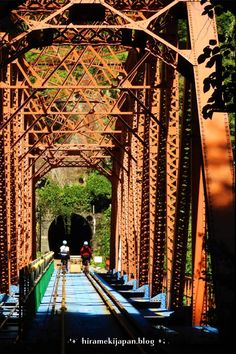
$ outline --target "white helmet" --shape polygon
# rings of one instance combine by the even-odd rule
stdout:
[[[84,241],[84,245],[88,245],[88,242],[86,241]]]
[[[63,245],[66,245],[67,243],[67,241],[65,240],[63,240]]]

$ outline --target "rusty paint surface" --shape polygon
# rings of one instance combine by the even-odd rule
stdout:
[[[232,317],[225,309],[233,301],[229,283],[223,285],[221,280],[225,273],[232,276],[231,261],[234,257],[234,223],[233,162],[227,113],[216,112],[208,116],[207,103],[214,89],[204,90],[204,80],[216,70],[197,60],[211,40],[218,45],[215,19],[203,13],[204,7],[199,1],[163,0],[118,1],[108,0],[99,2],[100,16],[89,21],[78,13],[79,2],[67,0],[27,0],[24,4],[9,10],[12,30],[11,34],[1,28],[0,37],[0,259],[1,291],[7,292],[10,284],[17,282],[19,270],[31,261],[35,254],[34,184],[54,167],[80,167],[96,169],[112,181],[111,267],[138,279],[140,284],[149,284],[153,295],[166,290],[168,308],[181,308],[186,291],[193,302],[193,324],[200,324],[207,310],[209,284],[200,277],[206,268],[205,230],[208,230],[209,250],[212,261],[217,311],[223,330]],[[185,279],[187,242],[190,236],[192,244],[192,259],[193,267],[191,283]],[[178,29],[179,13],[189,28],[189,41],[183,45]],[[94,1],[87,0],[85,5],[93,7]]]

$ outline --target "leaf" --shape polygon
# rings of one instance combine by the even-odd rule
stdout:
[[[228,50],[231,50],[234,54],[235,48],[235,46],[229,43],[227,45]]]
[[[208,5],[204,7],[204,10],[202,14],[203,15],[209,14],[209,12],[213,9],[213,5]]]
[[[219,41],[221,42],[225,42],[226,39],[224,35],[222,34],[218,34]]]
[[[211,98],[209,100],[212,98],[214,103],[215,101],[216,103],[217,98],[218,100],[219,94],[219,90],[215,89],[217,90],[213,90],[215,91],[213,92]]]
[[[219,86],[219,84],[218,80],[211,80],[211,84],[212,88],[217,88],[215,87]],[[218,86],[217,84],[218,82]]]
[[[216,79],[217,75],[216,76],[216,72],[213,72],[207,77],[212,80],[215,79]]]
[[[228,78],[231,74],[231,72],[225,71],[223,75],[223,79],[224,79]]]
[[[205,61],[207,57],[206,58],[205,54],[201,54],[198,58],[198,64],[201,64],[205,62],[203,61]]]
[[[213,48],[212,53],[214,55],[218,54],[220,51],[220,50],[219,46],[215,46],[217,47]]]
[[[207,62],[206,67],[211,68],[212,68],[214,64],[215,64],[217,59],[216,56],[214,56]]]
[[[208,104],[209,105],[205,105],[202,110],[202,112],[204,119],[210,118],[211,120],[213,112],[212,107],[212,105]]]
[[[205,80],[204,79],[204,84],[203,89],[204,93],[205,93],[210,90],[211,86],[210,82]]]
[[[203,49],[203,51],[206,56],[206,57],[210,57],[212,50],[209,45],[207,46]]]
[[[217,41],[213,39],[211,40],[209,40],[209,44],[212,45],[212,46],[217,44]]]
[[[208,15],[212,20],[214,16],[214,12],[213,11],[209,11],[208,14]]]
[[[229,45],[228,43],[223,43],[225,44],[221,44],[220,47],[221,50],[228,49]]]
[[[224,50],[224,56],[226,56],[232,53],[231,52],[230,50],[226,50],[225,52]]]

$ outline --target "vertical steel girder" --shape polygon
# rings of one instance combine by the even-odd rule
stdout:
[[[0,287],[0,291],[4,293],[8,291],[9,283],[10,279],[9,278],[9,268],[8,246],[7,231],[7,227],[6,218],[7,220],[6,212],[7,208],[6,207],[6,200],[5,177],[5,171],[4,166],[5,168],[4,153],[4,145],[3,136],[0,136],[0,217],[0,272],[1,282]]]
[[[140,255],[139,278],[139,285],[147,284],[152,287],[153,248],[154,239],[155,211],[156,213],[155,203],[157,176],[157,156],[158,134],[158,125],[156,121],[154,121],[150,115],[144,111],[143,113],[144,117],[144,131],[143,136],[144,144],[142,160],[143,160],[142,181],[141,217],[140,234]],[[159,61],[155,60],[151,60],[144,66],[144,82],[152,87],[155,86],[160,87],[159,66]],[[149,92],[144,92],[142,100],[145,106],[149,108],[151,114],[157,116],[159,113],[160,100],[159,98],[160,88],[154,89]]]
[[[198,176],[198,180],[193,185],[192,191],[193,193],[193,197],[197,198],[196,212],[194,209],[192,215],[197,219],[193,221],[193,229],[192,231],[195,238],[193,238],[193,252],[194,256],[193,265],[193,278],[192,295],[193,317],[192,319],[193,325],[201,325],[204,320],[204,314],[206,317],[207,309],[206,305],[207,303],[206,290],[207,292],[206,273],[207,268],[206,265],[207,262],[206,257],[207,257],[205,249],[206,237],[206,224],[205,205],[203,185],[203,181],[202,170],[197,171]],[[193,205],[194,208],[194,202]]]
[[[168,109],[171,110],[169,98],[167,94],[167,90],[165,88],[161,90],[160,99],[160,105],[159,116],[163,128],[159,127],[158,142],[158,150],[157,173],[156,202],[155,234],[154,243],[153,268],[153,275],[152,294],[155,295],[162,292],[163,288],[164,264],[166,241],[167,217],[167,142],[169,118],[169,113]],[[161,72],[161,80],[165,81],[166,75],[166,68],[163,63],[160,68]],[[172,80],[167,79],[166,86],[172,88]]]
[[[158,141],[159,127],[157,123],[154,119],[150,119],[149,134],[149,188],[149,201],[150,205],[149,209],[150,213],[149,219],[150,223],[149,238],[149,263],[148,282],[150,290],[152,294],[153,274],[154,274],[153,269],[154,245],[155,235],[156,206],[156,194],[157,184],[158,148]],[[160,70],[160,60],[155,60],[149,64],[149,79],[151,83],[152,87],[158,87],[161,85]],[[154,88],[150,91],[148,106],[150,108],[152,115],[156,116],[158,117],[160,110],[160,89]],[[150,80],[150,76],[153,78]]]
[[[9,273],[10,269],[9,260],[9,253],[7,226],[7,217],[6,194],[6,189],[5,178],[6,180],[5,171],[4,146],[4,137],[2,133],[0,136],[0,278],[1,276],[0,291],[4,293],[8,291],[10,279],[10,275]],[[1,94],[1,104],[2,102],[2,92]]]
[[[179,86],[178,73],[170,68],[167,71],[169,91],[167,94],[169,97],[169,109],[167,109],[166,115],[169,119],[168,120],[167,146],[166,147],[167,151],[166,182],[166,210],[167,216],[166,227],[166,283],[167,303],[168,307],[170,306],[171,288],[171,282],[173,278],[173,272],[176,272],[176,268],[173,267],[173,255],[175,238],[176,212],[177,193],[178,187],[179,166],[180,162],[179,153],[179,128],[180,124],[179,117]]]
[[[209,17],[200,1],[167,0],[163,1],[118,1],[111,0],[101,1],[106,21],[87,24],[73,22],[72,6],[80,6],[77,2],[66,1],[29,0],[14,10],[14,16],[25,23],[12,38],[1,32],[0,55],[1,72],[0,161],[0,271],[3,284],[1,291],[6,291],[10,284],[16,280],[18,269],[27,264],[35,253],[34,216],[34,182],[55,167],[67,166],[95,168],[112,180],[111,266],[137,278],[140,284],[149,284],[153,295],[163,291],[163,280],[166,274],[167,305],[171,308],[182,307],[185,285],[185,270],[188,236],[192,238],[192,303],[193,323],[200,325],[205,311],[206,283],[201,276],[206,270],[206,239],[211,253],[218,318],[223,332],[232,321],[233,295],[230,281],[233,277],[234,242],[233,225],[234,216],[233,167],[227,115],[216,111],[209,119],[208,104],[214,89],[205,90],[204,80],[216,70],[199,59],[208,45],[212,50],[218,44],[214,18]],[[181,9],[189,31],[190,46],[180,50],[178,43],[181,39],[177,23]],[[113,163],[112,171],[106,163],[106,158],[111,158]],[[187,71],[185,88],[179,88]],[[94,1],[87,0],[86,4],[93,5]],[[185,98],[179,97],[179,90]]]
[[[1,291],[8,292],[10,284],[16,282],[16,270],[17,266],[16,261],[16,239],[15,224],[14,193],[14,176],[12,175],[14,167],[10,152],[10,148],[12,132],[12,126],[8,126],[6,130],[2,132],[1,137],[2,148],[1,153],[2,164],[1,165],[2,172],[1,173],[1,202],[2,206],[1,215],[1,252],[2,250],[1,259],[1,263],[0,274],[3,279],[1,283]],[[12,103],[13,98],[10,90],[1,90],[1,99],[2,107],[1,116],[3,121],[5,116],[11,109],[13,102]],[[11,68],[9,68],[5,73],[1,73],[1,78],[8,82],[11,80]],[[11,214],[12,206],[13,208],[13,213]]]
[[[168,299],[169,303],[169,307],[174,309],[182,306],[183,301],[185,282],[185,272],[188,234],[189,225],[190,209],[191,185],[191,119],[189,107],[189,102],[190,98],[189,96],[188,87],[185,87],[184,94],[185,98],[183,106],[183,116],[181,122],[181,130],[180,139],[178,172],[177,181],[175,209],[175,215],[172,262],[170,288],[170,295]]]
[[[223,336],[231,338],[234,319],[234,288],[232,280],[234,276],[235,241],[234,234],[234,218],[235,204],[233,187],[234,183],[233,160],[227,114],[219,112],[212,112],[212,117],[206,116],[206,107],[213,92],[212,87],[208,91],[204,89],[204,81],[214,70],[207,65],[207,61],[197,63],[199,56],[203,53],[204,49],[212,43],[216,46],[218,44],[216,26],[214,21],[207,15],[203,16],[199,16],[202,11],[202,6],[198,3],[188,3],[187,6],[189,23],[190,35],[194,58],[195,62],[194,71],[197,107],[199,122],[202,152],[206,205],[208,218],[209,240],[209,248],[212,260],[213,276],[216,300],[216,309],[219,322],[219,327]],[[198,21],[194,20],[198,15]]]
[[[114,253],[116,260],[113,264],[117,264],[117,267],[120,271],[119,263],[123,271],[130,277],[137,277],[138,272],[139,256],[139,241],[140,220],[141,206],[139,200],[141,193],[141,189],[139,181],[140,176],[139,172],[141,169],[140,163],[142,163],[139,156],[142,143],[143,125],[142,120],[137,113],[132,118],[126,117],[129,129],[127,131],[127,124],[123,119],[117,123],[117,127],[123,124],[125,129],[123,133],[122,142],[128,144],[131,148],[132,155],[128,154],[124,151],[116,153],[116,158],[113,162],[113,173],[114,175],[113,186],[114,213],[118,212],[117,218],[119,227],[115,227],[116,223],[112,226],[113,236],[118,247]],[[120,107],[122,111],[131,110],[135,111],[135,103],[125,95]],[[137,51],[130,50],[128,57],[132,58],[130,66],[126,64],[127,73],[131,72],[137,60]],[[116,207],[116,200],[120,200],[120,206]],[[135,129],[138,133],[132,134]],[[122,164],[116,162],[121,160]],[[118,187],[114,188],[114,184]],[[120,260],[120,253],[122,255]]]
[[[19,268],[29,263],[32,259],[32,245],[27,246],[25,239],[26,232],[31,222],[31,194],[29,190],[31,184],[27,178],[28,173],[26,169],[28,161],[28,156],[21,164],[18,160],[24,146],[28,146],[28,137],[13,149],[14,142],[18,139],[24,128],[23,125],[22,116],[18,115],[15,120],[11,120],[1,132],[1,205],[1,211],[0,215],[1,225],[1,265],[0,269],[1,281],[1,292],[9,292],[10,285],[18,283]],[[21,99],[21,91],[9,87],[19,83],[19,74],[15,64],[10,64],[1,74],[1,81],[8,84],[9,88],[1,88],[1,125],[5,122],[11,113],[19,107]],[[28,238],[32,244],[32,230],[29,230]],[[27,220],[24,216],[28,214]]]
[[[148,284],[149,268],[150,242],[149,244],[150,236],[150,179],[149,181],[150,173],[149,175],[150,170],[149,166],[150,156],[150,145],[149,147],[150,139],[150,118],[148,114],[144,113],[144,132],[143,136],[144,144],[143,154],[142,161],[143,159],[142,174],[142,191],[141,208],[142,212],[141,216],[140,235],[140,253],[139,276],[139,285],[141,286],[145,284]],[[144,79],[143,77],[144,82],[150,80],[148,69],[146,65],[143,73]],[[140,100],[147,105],[147,96],[146,92],[143,92]]]

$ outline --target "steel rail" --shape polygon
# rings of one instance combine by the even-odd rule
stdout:
[[[58,294],[58,289],[60,277],[61,269],[61,267],[60,267],[57,272],[57,274],[54,284],[52,293],[51,298],[48,306],[48,310],[51,304],[51,300],[53,296],[52,312],[54,315],[55,311],[55,307]]]
[[[138,328],[137,324],[131,317],[127,312],[121,303],[111,294],[97,277],[93,273],[87,272],[85,274],[88,279],[99,295],[113,316],[115,317],[119,324],[131,339],[136,340],[140,335],[144,336],[144,333],[141,333],[141,328]],[[139,351],[144,354],[152,351],[152,349],[148,350],[143,348],[142,344],[135,343]]]
[[[60,312],[61,318],[61,324],[60,328],[61,332],[60,353],[60,354],[64,354],[65,352],[65,322],[64,318],[66,309],[65,303],[66,299],[66,295],[65,286],[66,277],[61,265],[60,265],[57,271],[57,273],[55,281],[53,285],[52,293],[48,304],[47,314],[44,320],[45,325],[47,322],[47,327],[49,327],[49,324],[48,319],[49,321],[51,315],[54,315],[53,316],[57,314],[57,310],[55,309],[57,301],[59,284],[62,277],[62,291],[61,308],[60,306],[61,314]],[[50,312],[50,308],[51,306],[51,310]]]

